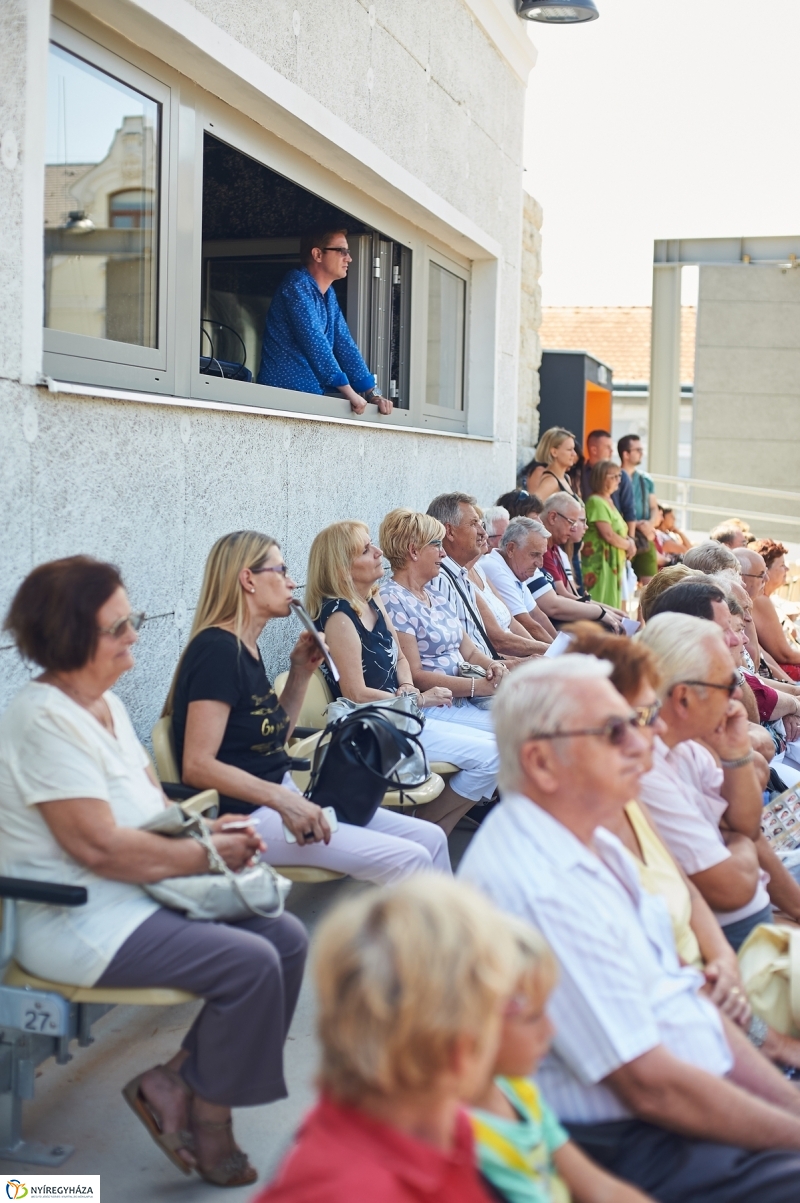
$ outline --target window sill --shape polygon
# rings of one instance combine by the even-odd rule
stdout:
[[[46,376],[43,383],[51,394],[62,394],[193,409],[242,413],[293,420],[355,426],[361,428],[386,430],[408,434],[450,438],[489,443],[494,441],[491,436],[423,427],[415,427],[371,420],[354,415],[349,418],[302,413],[287,409],[274,409],[234,403],[199,399],[65,382]]]

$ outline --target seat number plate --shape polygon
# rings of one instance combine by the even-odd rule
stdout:
[[[69,1034],[69,1004],[60,995],[0,985],[0,1027],[14,1028],[32,1034],[56,1037]]]

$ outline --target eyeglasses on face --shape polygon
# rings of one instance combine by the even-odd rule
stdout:
[[[432,546],[441,549],[443,545],[442,539],[435,539],[430,541],[424,546]]]
[[[635,707],[636,723],[641,728],[649,728],[654,726],[659,716],[662,706],[661,701],[657,701],[649,705]]]
[[[739,685],[738,679],[735,675],[731,682],[727,684],[714,683],[698,680],[687,680],[675,683],[671,689],[674,689],[676,685],[680,684],[697,687],[711,688],[725,691],[731,698]]]
[[[764,580],[768,579],[768,573],[765,569],[765,571],[759,574],[754,574],[742,572],[741,575],[748,578],[753,579],[757,579]]]
[[[348,247],[328,246],[330,247],[321,248],[324,253],[330,251],[338,253],[343,256],[350,256],[350,252]]]
[[[109,636],[113,638],[119,638],[125,633],[128,626],[135,632],[138,632],[142,625],[146,620],[146,614],[143,612],[131,612],[130,614],[119,619],[109,627],[99,629],[99,634]]]
[[[618,747],[622,746],[630,732],[645,725],[652,725],[653,720],[649,723],[642,723],[638,709],[628,717],[618,716],[611,717],[601,726],[596,728],[554,732],[550,733],[536,734],[529,736],[529,740],[546,740],[590,736],[602,738],[612,747]],[[652,708],[648,707],[643,709],[648,710]]]
[[[276,566],[264,566],[257,568],[250,568],[253,575],[264,573],[279,573],[285,577],[288,573],[288,569],[287,564],[283,563]]]

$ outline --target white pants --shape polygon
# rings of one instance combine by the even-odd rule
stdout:
[[[450,713],[449,708],[426,708],[426,722],[420,738],[430,762],[445,761],[458,765],[461,771],[449,779],[450,786],[460,796],[477,802],[482,798],[490,798],[494,792],[499,765],[499,756],[494,735],[474,727],[465,725],[459,730],[457,723],[439,721],[441,714]]]
[[[386,884],[401,880],[419,871],[434,869],[452,875],[446,834],[437,825],[379,807],[374,817],[365,828],[341,822],[328,845],[322,842],[303,846],[285,841],[280,813],[270,808],[260,807],[248,817],[269,847],[262,858],[279,870],[281,865],[310,866],[342,872],[358,880],[379,884]]]
[[[494,729],[490,711],[477,708],[467,702],[459,706],[453,705],[449,707],[427,707],[422,710],[426,719],[459,724],[465,727],[484,731],[494,736]]]

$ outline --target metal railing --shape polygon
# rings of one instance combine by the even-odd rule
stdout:
[[[675,511],[677,525],[682,528],[697,529],[714,524],[702,520],[696,528],[692,515],[706,515],[720,519],[738,517],[752,525],[758,535],[783,534],[794,541],[800,541],[800,492],[679,477],[655,473],[650,473],[657,487],[657,494],[660,502],[671,507]],[[794,502],[798,512],[793,514],[741,508],[741,499],[751,497]],[[717,499],[716,494],[727,494],[730,500],[725,504],[714,504]],[[775,526],[794,528],[790,531],[776,532]],[[666,496],[665,484],[675,496]]]

